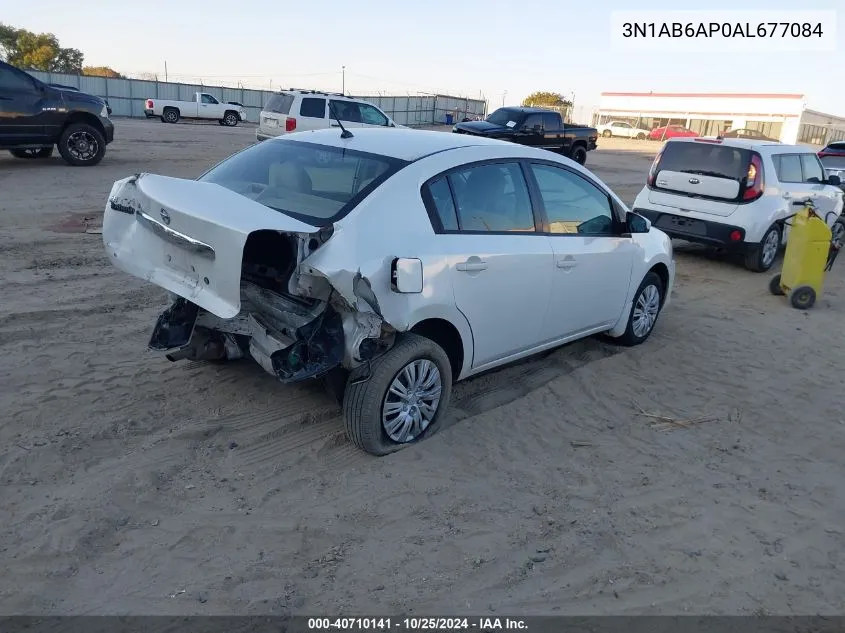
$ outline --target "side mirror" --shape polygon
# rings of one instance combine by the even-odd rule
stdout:
[[[628,212],[627,221],[628,228],[631,233],[648,233],[652,227],[650,220],[634,212]]]
[[[839,176],[837,175],[830,175],[827,179],[827,184],[835,186],[840,186],[841,184],[841,180]]]

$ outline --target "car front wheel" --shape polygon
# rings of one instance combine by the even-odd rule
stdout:
[[[70,124],[62,133],[58,143],[59,152],[66,163],[75,166],[93,166],[99,164],[105,155],[106,149],[106,142],[101,132],[92,126],[84,123]]]
[[[663,298],[665,290],[661,278],[654,272],[648,272],[644,278],[635,294],[626,330],[618,340],[622,345],[632,346],[641,344],[648,338],[653,330],[659,316],[663,303]]]
[[[419,441],[435,433],[449,404],[452,385],[452,373],[449,358],[441,347],[428,338],[408,333],[398,338],[393,348],[370,363],[369,377],[358,378],[353,370],[346,387],[343,405],[346,434],[358,448],[377,456],[387,455]]]

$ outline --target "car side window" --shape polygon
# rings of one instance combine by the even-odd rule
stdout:
[[[479,165],[451,173],[448,178],[455,197],[460,230],[475,232],[535,232],[534,218],[527,185],[519,163],[496,163]]]
[[[803,169],[803,181],[809,183],[822,183],[825,179],[823,169],[819,160],[815,154],[804,154],[800,156]]]
[[[555,113],[544,113],[542,116],[545,129],[547,131],[560,130],[560,121],[559,116]]]
[[[802,175],[801,162],[799,155],[795,154],[781,154],[773,157],[775,164],[778,180],[782,182],[795,183],[800,183],[803,179]]]
[[[609,196],[603,191],[582,177],[564,169],[541,164],[531,164],[531,170],[535,177],[548,219],[550,232],[554,234],[571,234],[612,235],[614,226],[612,209]]]
[[[330,100],[330,105],[329,118],[337,117],[342,122],[346,122],[357,123],[361,122],[361,115],[358,103],[349,101],[337,100]]]
[[[210,95],[206,94],[202,94],[201,96],[201,100],[203,104],[219,104],[219,103],[215,98]]]
[[[428,184],[427,188],[436,213],[439,219],[442,229],[448,231],[455,231],[459,229],[456,210],[450,187],[448,182],[446,176],[442,176]]]
[[[9,68],[0,67],[0,89],[19,91],[25,91],[30,92],[34,90],[34,85],[28,77]]]
[[[359,107],[361,121],[366,124],[384,126],[388,126],[388,120],[386,116],[373,106],[368,104],[358,103],[358,109]]]
[[[313,98],[307,97],[302,99],[299,115],[303,117],[324,119],[326,116],[326,100],[323,98]]]
[[[536,126],[543,126],[543,118],[541,114],[529,114],[526,118],[522,126],[527,129],[532,129]]]

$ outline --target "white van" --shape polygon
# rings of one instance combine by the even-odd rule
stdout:
[[[747,268],[756,272],[766,272],[774,262],[780,245],[786,242],[789,229],[784,220],[800,209],[793,203],[812,198],[818,213],[834,230],[834,237],[845,229],[845,221],[840,217],[843,211],[843,194],[838,177],[826,175],[820,160],[811,147],[756,140],[695,137],[669,139],[656,157],[648,174],[646,185],[634,201],[633,211],[648,218],[654,226],[674,238],[726,248],[744,253]]]
[[[339,93],[331,93],[309,90],[296,90],[292,89],[275,93],[268,100],[260,114],[256,137],[259,142],[288,133],[321,129],[339,126],[335,118],[339,119],[346,128],[374,127],[398,127],[391,118],[373,104],[345,96]]]

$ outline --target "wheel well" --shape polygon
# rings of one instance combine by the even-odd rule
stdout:
[[[657,263],[651,268],[649,272],[653,272],[657,274],[661,281],[663,286],[663,291],[661,298],[661,305],[665,301],[666,295],[666,291],[669,281],[669,273],[668,269],[666,265],[662,263]]]
[[[228,114],[230,113],[235,114],[240,120],[240,116],[237,111],[232,109],[229,109],[224,112],[224,117]]]
[[[73,112],[67,119],[63,127],[63,130],[73,124],[83,123],[90,125],[96,129],[102,134],[104,135],[105,131],[103,126],[99,119],[91,113],[83,112]]]
[[[175,110],[178,114],[182,115],[178,107],[172,106],[165,106],[162,111],[162,113],[163,113],[169,110]]]
[[[460,334],[453,324],[443,319],[434,318],[424,320],[416,324],[410,331],[415,334],[426,337],[439,345],[446,353],[450,361],[453,376],[455,380],[461,372],[464,359],[464,348]]]

